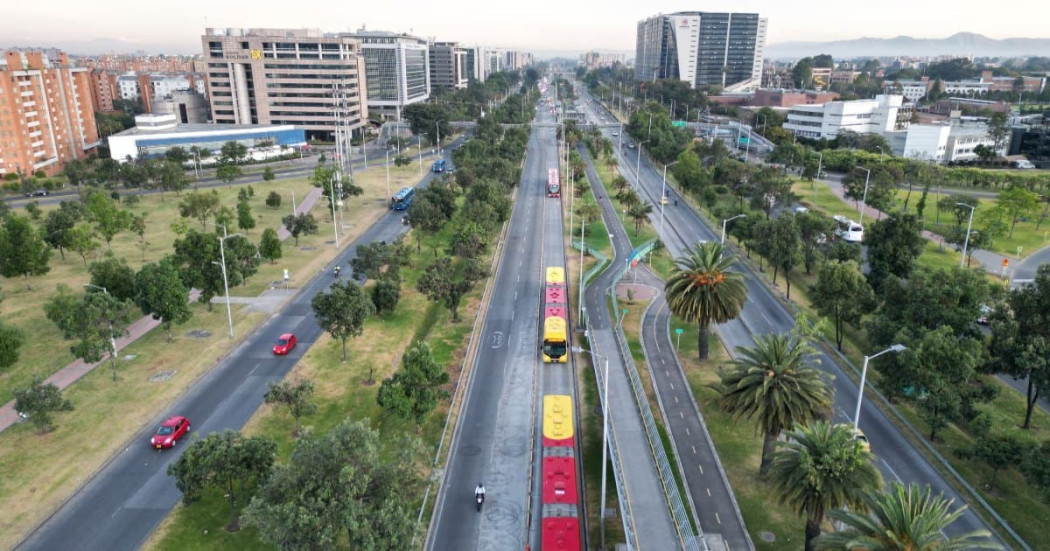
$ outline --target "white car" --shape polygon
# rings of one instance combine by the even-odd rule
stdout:
[[[619,135],[618,131],[613,131],[612,134],[612,136],[619,136]]]

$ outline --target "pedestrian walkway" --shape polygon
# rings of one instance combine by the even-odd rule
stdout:
[[[108,354],[101,362],[88,364],[79,358],[45,379],[44,384],[54,384],[62,391],[109,359]],[[122,350],[142,336],[159,326],[161,322],[147,315],[134,322],[129,326],[127,335],[115,340],[117,353]],[[231,303],[249,303],[251,307],[266,311],[272,311],[276,303],[282,302],[295,292],[281,291],[275,292],[266,291],[258,298],[231,297]],[[0,433],[20,420],[13,400],[0,407]],[[306,213],[310,211],[321,196],[321,188],[313,188],[295,208],[296,214]],[[279,239],[283,241],[290,237],[290,233],[282,226],[277,231]],[[190,294],[189,301],[194,302],[199,298],[200,292],[194,288]],[[226,297],[213,297],[212,303],[225,303]]]

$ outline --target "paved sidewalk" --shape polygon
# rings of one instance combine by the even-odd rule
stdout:
[[[88,364],[79,358],[50,376],[43,382],[55,384],[61,391],[110,359],[107,354],[101,362]],[[231,303],[245,304],[262,311],[273,311],[285,300],[295,292],[281,291],[266,291],[259,297],[231,297]],[[148,315],[137,320],[129,326],[128,335],[116,340],[116,351],[120,351],[161,324]],[[20,421],[12,400],[0,407],[0,433]],[[314,188],[296,206],[295,213],[305,213],[310,211],[321,196],[321,188]],[[290,237],[290,233],[282,226],[277,231],[279,239],[283,241]],[[195,289],[190,292],[190,303],[196,301],[201,293]],[[213,297],[212,302],[224,304],[226,297]]]

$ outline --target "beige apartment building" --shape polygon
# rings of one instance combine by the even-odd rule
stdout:
[[[293,125],[304,130],[308,139],[332,140],[337,128],[354,131],[367,123],[365,64],[359,39],[346,36],[325,36],[319,29],[223,29],[207,28],[202,40],[212,118],[217,124],[234,124]]]
[[[92,87],[88,69],[69,66],[67,54],[60,52],[46,54],[42,52],[9,50],[0,61],[0,176],[10,173],[31,174],[39,170],[49,175],[59,174],[67,162],[85,157],[90,150],[97,146],[99,141],[92,105],[91,91]]]

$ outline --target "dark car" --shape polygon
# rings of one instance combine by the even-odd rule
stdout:
[[[295,346],[297,341],[295,335],[288,333],[280,336],[273,346],[273,353],[276,355],[287,355]]]
[[[27,197],[49,196],[49,191],[44,189],[37,189],[39,190],[32,191],[25,194],[26,198]]]
[[[150,440],[150,445],[156,449],[169,448],[173,447],[180,438],[191,431],[190,421],[186,418],[182,416],[173,416],[162,423]]]

